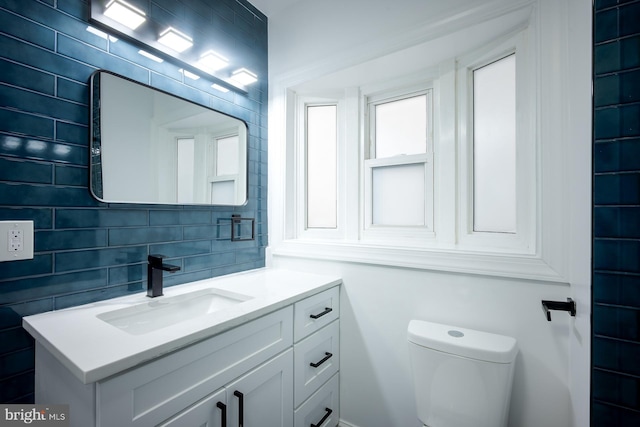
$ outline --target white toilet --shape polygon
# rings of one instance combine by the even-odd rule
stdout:
[[[511,337],[412,319],[408,327],[409,351],[414,382],[418,416],[419,420],[427,427],[505,427],[507,423],[513,375],[514,362],[517,352],[516,340]]]

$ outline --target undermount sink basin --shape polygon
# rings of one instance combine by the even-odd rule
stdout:
[[[97,315],[99,319],[132,335],[139,335],[151,332],[182,322],[210,314],[228,308],[253,298],[249,296],[215,289],[200,290],[172,297],[159,297],[144,303],[137,304],[133,306],[119,309]]]

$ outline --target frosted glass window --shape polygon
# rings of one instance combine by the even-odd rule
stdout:
[[[375,155],[377,159],[401,155],[420,154],[425,153],[427,149],[427,94],[388,102],[375,105]]]
[[[307,212],[307,228],[337,228],[337,105],[327,105],[325,106],[307,106],[306,158]]]
[[[425,226],[425,167],[423,163],[378,167],[372,168],[372,223],[378,225],[411,226]]]
[[[473,168],[474,190],[474,231],[515,233],[516,229],[516,74],[515,55],[511,55],[478,69],[473,72],[473,114],[474,138],[473,142],[474,160]]]
[[[237,135],[229,137],[217,139],[216,162],[216,174],[217,176],[238,174],[239,160],[239,139]]]
[[[194,174],[195,144],[193,138],[185,138],[177,140],[177,203],[193,203],[194,199]]]
[[[232,179],[228,181],[215,181],[211,183],[211,199],[213,204],[227,205],[231,205],[235,204],[235,183]]]

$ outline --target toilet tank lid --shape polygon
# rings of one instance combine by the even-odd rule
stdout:
[[[409,341],[420,346],[435,350],[478,360],[499,363],[510,363],[514,360],[518,350],[516,340],[512,337],[447,325],[418,320],[411,320],[408,327],[408,337]]]

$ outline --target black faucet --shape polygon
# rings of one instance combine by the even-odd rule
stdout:
[[[167,271],[171,273],[180,270],[179,266],[164,264],[161,260],[166,257],[163,255],[148,255],[147,296],[152,298],[164,295],[163,294],[163,271]]]

